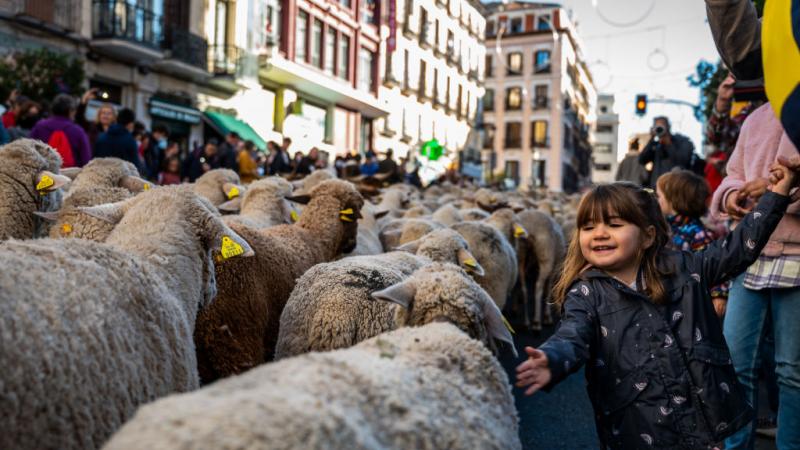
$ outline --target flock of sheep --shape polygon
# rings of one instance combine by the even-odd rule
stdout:
[[[193,184],[157,188],[139,178],[133,165],[113,158],[95,159],[82,169],[60,169],[61,161],[55,150],[36,140],[19,140],[0,148],[0,415],[0,449],[332,448],[519,449],[518,422],[508,378],[495,356],[500,351],[515,351],[510,327],[500,311],[513,311],[526,327],[536,330],[554,319],[545,301],[566,250],[565,229],[574,222],[575,198],[543,194],[538,197],[437,185],[422,192],[406,185],[388,186],[366,202],[361,192],[375,193],[321,171],[293,184],[275,176],[242,187],[235,172],[211,170]]]

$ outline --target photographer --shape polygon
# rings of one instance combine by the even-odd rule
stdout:
[[[648,186],[652,188],[659,177],[677,167],[681,169],[692,170],[694,159],[694,145],[686,136],[671,133],[669,120],[665,117],[655,117],[651,132],[651,139],[638,157],[639,164],[644,165],[653,162],[653,168]]]

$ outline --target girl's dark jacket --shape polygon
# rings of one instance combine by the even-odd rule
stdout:
[[[664,251],[662,258],[673,270],[664,280],[667,298],[666,304],[656,305],[645,295],[635,291],[600,270],[586,270],[573,285],[564,304],[561,321],[556,332],[541,348],[548,357],[552,378],[549,389],[585,364],[589,395],[594,408],[597,428],[603,448],[622,449],[708,449],[748,423],[753,417],[736,377],[718,319],[709,296],[709,288],[741,273],[756,260],[789,203],[788,197],[768,192],[731,234],[697,253]]]

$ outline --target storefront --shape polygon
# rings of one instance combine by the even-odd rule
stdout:
[[[151,129],[159,125],[165,126],[169,129],[170,135],[169,140],[178,142],[182,152],[189,151],[196,145],[201,144],[202,132],[200,125],[202,121],[202,113],[198,110],[189,106],[176,104],[154,96],[149,101],[148,110],[151,117]]]

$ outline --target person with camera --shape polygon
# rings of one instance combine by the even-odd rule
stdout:
[[[677,167],[681,169],[692,170],[695,161],[694,152],[694,144],[685,136],[672,133],[668,118],[661,116],[655,118],[650,132],[651,139],[640,154],[638,158],[639,164],[644,165],[652,162],[653,168],[647,185],[652,188],[659,177]]]

